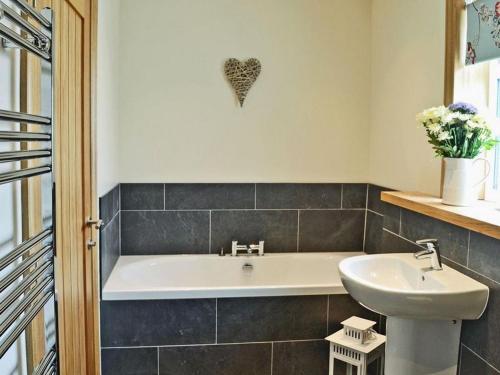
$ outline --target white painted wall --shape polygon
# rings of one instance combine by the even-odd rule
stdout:
[[[434,157],[423,130],[416,125],[415,115],[425,108],[442,104],[444,87],[445,15],[445,0],[373,0],[372,33],[371,44],[372,78],[369,168],[369,182],[401,190],[417,191],[439,194],[440,174],[440,161]]]
[[[157,182],[308,181],[366,181],[368,172],[368,139],[370,84],[370,36],[371,0],[365,0],[236,0],[120,0],[121,18],[119,92],[119,121],[120,181],[125,182]],[[262,61],[262,74],[250,92],[243,108],[239,108],[232,92],[223,74],[223,62],[230,57],[245,58],[256,57]],[[110,61],[101,55],[101,69],[111,73]],[[106,161],[101,149],[100,165],[115,165],[110,160]],[[98,51],[106,51],[111,44],[106,39]],[[109,147],[109,139],[102,138],[102,148]],[[104,171],[99,178],[106,178]]]
[[[120,0],[104,0],[98,2],[99,6],[98,13],[98,38],[97,85],[97,110],[96,114],[97,128],[97,181],[98,195],[101,196],[113,188],[119,181],[119,108],[118,99],[120,78],[118,74],[120,65],[119,56],[120,32],[119,21],[119,14]]]
[[[445,0],[283,0],[243,2],[231,0],[193,1],[169,0],[101,0],[100,18],[99,77],[99,192],[104,193],[117,182],[129,182],[308,181],[367,181],[397,189],[439,193],[440,163],[434,156],[423,131],[415,122],[415,114],[425,108],[443,103]],[[229,57],[245,58],[256,57],[262,61],[263,70],[241,110],[223,74],[223,61]]]

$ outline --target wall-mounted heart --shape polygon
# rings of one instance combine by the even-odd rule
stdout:
[[[234,58],[230,58],[225,62],[224,69],[227,78],[234,89],[241,107],[242,106],[249,91],[261,72],[261,63],[255,58],[251,58],[243,62]]]

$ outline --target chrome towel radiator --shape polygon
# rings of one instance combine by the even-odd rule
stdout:
[[[54,126],[53,116],[54,112],[54,99],[53,95],[54,79],[54,50],[52,42],[53,30],[52,13],[49,9],[40,12],[23,0],[0,1],[0,36],[5,48],[21,48],[39,57],[50,72],[50,116],[43,116],[19,112],[0,110],[0,124],[19,124],[7,130],[0,128],[0,142],[10,142],[13,150],[0,153],[0,163],[12,163],[14,169],[0,173],[0,185],[12,183],[41,175],[47,175],[49,180],[48,208],[51,214],[43,218],[43,228],[40,232],[11,249],[0,258],[0,361],[42,309],[46,309],[49,301],[53,299],[55,327],[54,345],[46,351],[45,356],[34,368],[32,374],[39,375],[58,374],[57,337],[57,315],[54,280],[55,234],[54,225],[55,215],[53,163],[54,142],[52,137]],[[37,132],[23,131],[22,125],[37,125],[44,130]],[[33,142],[41,142],[49,146],[39,149],[32,149]],[[37,165],[24,167],[27,160],[40,160]],[[7,225],[0,223],[0,228]],[[41,95],[45,94],[42,89]]]

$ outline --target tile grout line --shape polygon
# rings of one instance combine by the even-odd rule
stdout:
[[[297,210],[297,236],[296,241],[297,239],[296,248],[296,252],[299,252],[300,234],[300,210],[301,209]]]
[[[470,244],[471,236],[471,232],[469,229],[468,233],[468,237],[467,252],[467,258],[466,262],[468,268],[469,267],[470,255]]]
[[[402,210],[403,209],[399,208],[399,227],[398,231],[399,233],[397,234],[401,235],[402,233]]]
[[[382,228],[382,230],[387,232],[404,240],[408,242],[417,246],[420,246],[413,241],[404,237],[401,235],[391,231],[390,230],[386,228]]]
[[[329,318],[330,300],[330,295],[327,295],[327,303],[326,320],[326,331],[327,337],[329,334]]]
[[[374,214],[378,216],[384,217],[384,215],[382,214],[367,208],[366,210],[369,212]]]
[[[274,342],[271,342],[271,368],[270,375],[273,375],[273,369],[274,353]]]
[[[364,224],[363,233],[363,244],[362,248],[363,252],[366,252],[366,246],[367,228],[367,220],[368,212],[369,211],[365,210]]]
[[[120,210],[118,210],[114,215],[109,221],[109,222],[104,225],[104,226],[100,228],[102,232],[103,231],[106,230],[113,220],[120,214]]]
[[[118,237],[119,247],[119,251],[120,257],[122,254],[122,223],[121,214],[122,210],[121,209],[122,205],[121,192],[121,184],[118,185],[119,195],[118,199],[119,201],[118,213],[119,215],[119,233]]]
[[[364,228],[363,235],[363,252],[366,252],[366,242],[367,226],[368,206],[368,200],[369,188],[369,184],[366,185],[365,208],[364,207],[365,212]]]
[[[341,189],[340,204],[340,209],[344,208],[343,207],[343,196],[344,188],[344,184],[341,184]]]
[[[370,184],[367,184],[366,187],[366,191],[365,204],[365,208],[363,209],[368,210],[369,210],[369,206],[368,208],[369,202],[369,188]],[[381,214],[380,214],[380,215],[384,216]]]
[[[221,209],[220,208],[212,209],[200,209],[193,208],[189,209],[136,209],[120,210],[126,212],[199,212],[214,211],[218,212],[235,211],[243,212],[264,211],[296,211],[298,208],[260,208],[256,209],[252,208]],[[300,210],[305,211],[365,211],[365,208],[300,208]],[[369,210],[370,211],[380,216],[384,216],[382,214]]]
[[[463,343],[461,343],[462,346],[466,348],[477,357],[485,363],[491,368],[497,372],[500,373],[500,370],[495,367],[492,365],[481,356],[469,347]]]
[[[174,345],[154,345],[146,346],[148,345],[126,346],[118,346],[108,347],[110,346],[100,347],[105,350],[122,349],[131,349],[150,348],[154,348],[158,347],[160,348],[183,347],[195,347],[202,346],[241,345],[267,344],[273,343],[279,343],[302,342],[324,342],[324,338],[320,338],[316,339],[300,339],[296,340],[292,339],[288,340],[262,341],[235,342],[218,342],[217,344],[213,343],[186,344]]]
[[[209,213],[209,231],[208,235],[209,239],[208,244],[209,248],[208,249],[208,253],[211,254],[211,242],[212,238],[211,234],[212,230],[212,210],[210,210]]]
[[[254,183],[254,207],[255,211],[257,208],[257,204],[255,203],[257,203],[256,199],[257,201],[257,185],[258,184]]]

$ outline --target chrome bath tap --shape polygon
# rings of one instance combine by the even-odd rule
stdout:
[[[440,252],[439,243],[437,239],[423,239],[415,242],[419,245],[425,245],[427,248],[421,251],[415,253],[414,255],[416,259],[429,258],[431,259],[431,268],[434,270],[442,270],[442,264]]]
[[[241,245],[238,244],[238,241],[232,241],[232,250],[231,255],[233,256],[237,256],[241,253],[243,253],[248,256],[250,255],[254,255],[263,256],[264,254],[264,241],[259,241],[259,244]]]

